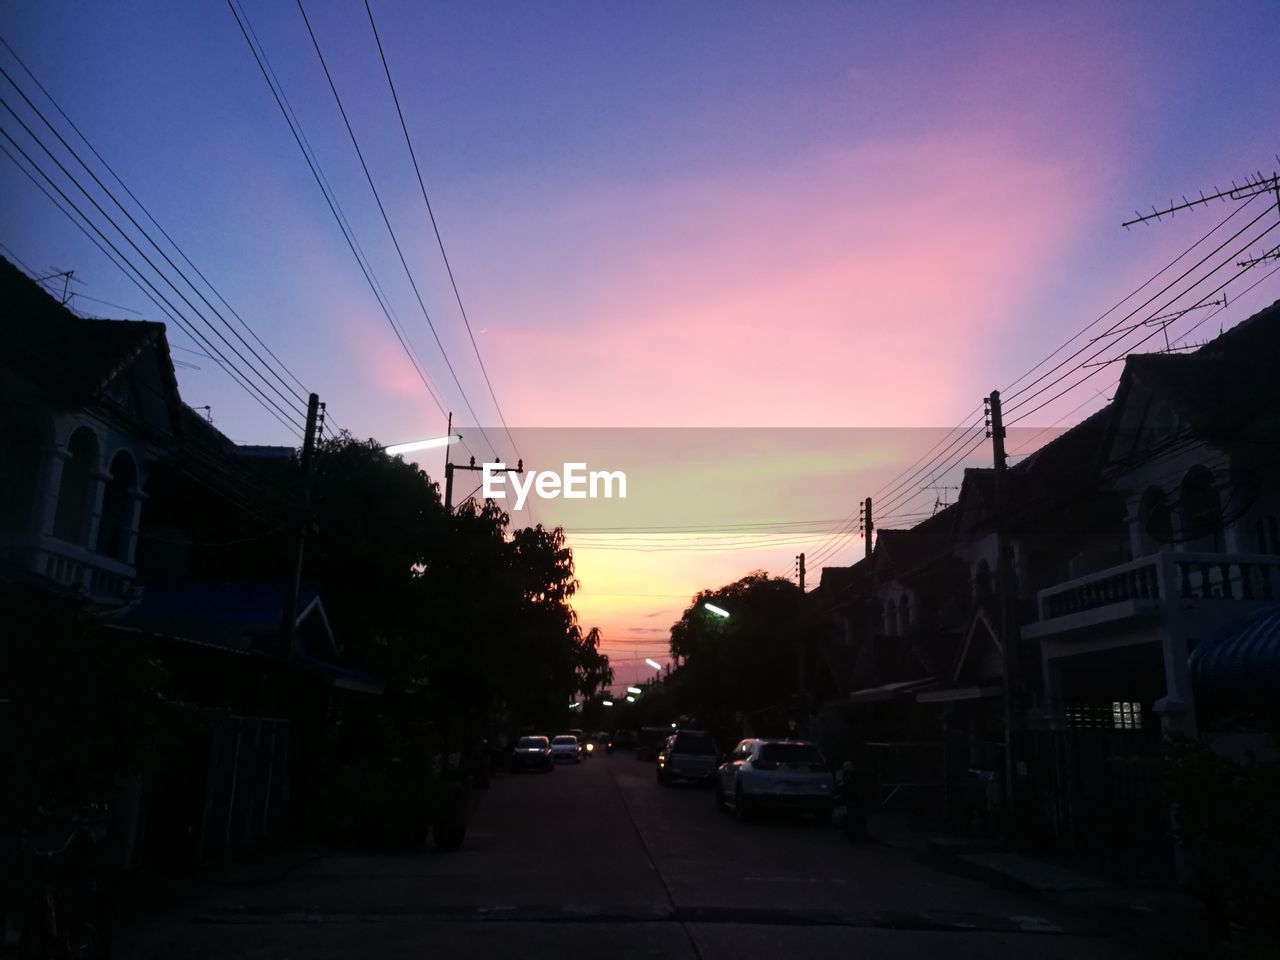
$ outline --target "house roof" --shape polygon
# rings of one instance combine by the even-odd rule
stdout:
[[[959,508],[958,504],[952,504],[925,520],[908,529],[879,529],[875,549],[876,574],[879,581],[884,582],[908,575],[947,555],[954,537]]]
[[[1280,366],[1280,301],[1275,302],[1193,352],[1181,354],[1137,354],[1128,356],[1113,404],[1120,409],[1136,387],[1144,387],[1165,397],[1181,412],[1193,431],[1207,440],[1234,437],[1260,419],[1274,419],[1280,406],[1280,377],[1275,373]],[[1117,417],[1106,438],[1109,444],[1119,426]]]
[[[28,374],[53,389],[83,397],[97,397],[112,379],[150,345],[162,351],[169,381],[177,389],[161,322],[93,319],[78,317],[5,258],[0,257],[0,341]]]

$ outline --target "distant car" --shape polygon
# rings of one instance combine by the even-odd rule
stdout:
[[[513,772],[528,769],[536,769],[549,772],[555,769],[551,745],[546,736],[523,736],[517,742],[511,753],[510,767]]]
[[[806,741],[766,739],[744,739],[737,745],[725,763],[719,767],[716,783],[716,801],[720,809],[732,809],[740,819],[746,820],[765,810],[791,811],[811,814],[819,824],[829,822],[832,813],[835,790],[834,776],[816,745]]]
[[[582,758],[578,738],[573,735],[565,734],[556,736],[551,741],[551,754],[553,761],[559,762],[563,761],[567,762],[580,763]]]
[[[680,730],[667,739],[656,759],[657,778],[660,783],[667,785],[681,779],[710,783],[716,779],[719,754],[715,742],[706,732],[695,730]]]
[[[637,730],[635,742],[635,759],[640,760],[654,760],[672,731],[669,727],[644,727]]]
[[[570,728],[567,733],[576,737],[578,741],[579,754],[580,758],[585,759],[589,757],[594,751],[594,746],[583,731],[575,728]]]

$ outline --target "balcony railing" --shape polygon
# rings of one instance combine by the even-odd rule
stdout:
[[[1262,601],[1280,599],[1280,556],[1258,554],[1181,553],[1162,552],[1042,590],[1037,594],[1041,621],[1068,616],[1125,602],[1155,608],[1163,604],[1189,600],[1218,601]]]
[[[58,583],[82,590],[89,598],[101,602],[127,601],[133,594],[134,568],[115,559],[50,537],[44,537],[37,554],[37,570]]]

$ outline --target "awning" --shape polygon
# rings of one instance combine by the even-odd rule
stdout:
[[[1189,657],[1193,680],[1199,690],[1209,694],[1232,695],[1255,693],[1274,695],[1280,684],[1280,605],[1231,625],[1219,633],[1200,642]]]
[[[297,654],[292,658],[291,662],[326,679],[334,688],[369,694],[380,695],[384,692],[385,686],[384,681],[378,677],[348,668],[338,664],[301,654]]]
[[[977,685],[966,685],[964,686],[950,686],[934,690],[922,691],[915,696],[918,703],[929,703],[967,701],[1001,696],[1002,688],[998,685],[981,686]]]
[[[852,692],[849,696],[850,703],[876,703],[889,701],[898,696],[905,695],[937,683],[933,678],[925,678],[885,684],[877,687],[867,688]]]

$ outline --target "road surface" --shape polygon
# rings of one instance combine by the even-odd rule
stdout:
[[[848,844],[838,828],[783,821],[744,824],[716,810],[710,789],[658,786],[652,766],[622,752],[544,774],[501,776],[483,794],[462,851],[405,855],[333,854],[308,861],[278,878],[250,885],[215,887],[137,929],[117,947],[118,958],[174,958],[487,957],[735,958],[859,958],[1033,956],[1043,958],[1135,956],[1085,917],[1060,915],[1047,902],[945,872],[901,850],[872,842]]]

